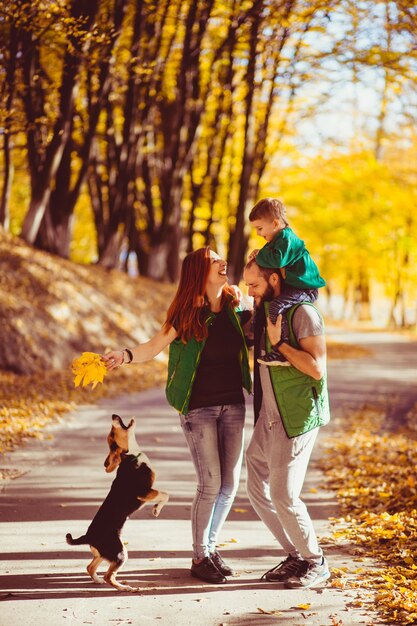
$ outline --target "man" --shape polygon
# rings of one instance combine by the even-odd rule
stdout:
[[[313,305],[306,303],[294,306],[287,314],[290,338],[281,337],[281,315],[275,325],[268,319],[268,302],[280,294],[281,284],[279,270],[260,268],[253,258],[244,269],[244,278],[249,295],[253,296],[256,308],[255,325],[255,363],[254,390],[255,428],[247,451],[248,495],[254,509],[281,545],[287,555],[286,559],[262,576],[262,580],[282,583],[289,588],[307,588],[318,584],[330,577],[328,566],[318,542],[310,517],[300,495],[310,457],[320,426],[329,422],[329,409],[326,379],[326,351],[322,318]],[[284,365],[271,367],[258,364],[257,359],[272,348],[280,351],[290,367]]]

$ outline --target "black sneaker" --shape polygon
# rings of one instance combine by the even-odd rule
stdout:
[[[210,557],[205,557],[201,562],[197,564],[193,562],[191,568],[191,575],[196,578],[198,578],[206,582],[216,584],[222,584],[228,581],[225,577],[217,568]]]
[[[297,575],[302,567],[302,565],[306,562],[300,558],[289,555],[286,559],[270,570],[265,573],[261,578],[261,581],[265,580],[271,582],[286,582],[289,578]]]
[[[232,576],[234,575],[234,571],[225,563],[218,551],[216,551],[212,553],[211,552],[210,557],[212,561],[219,571],[219,572],[225,576]]]
[[[291,365],[280,353],[276,352],[271,352],[263,355],[257,359],[258,363],[269,366],[287,366],[287,367]]]

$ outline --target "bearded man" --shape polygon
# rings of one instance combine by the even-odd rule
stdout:
[[[323,321],[317,309],[310,303],[295,304],[287,313],[289,336],[281,336],[281,315],[275,325],[268,319],[268,302],[280,294],[285,287],[279,269],[266,269],[258,266],[254,257],[245,267],[244,280],[255,303],[254,341],[255,353],[254,396],[255,426],[246,455],[248,479],[247,484],[248,496],[255,511],[281,545],[286,554],[285,559],[260,579],[283,584],[286,588],[309,588],[329,579],[330,573],[306,507],[300,496],[310,458],[320,427],[330,420],[326,375],[326,350]],[[280,351],[285,359],[282,364],[270,367],[258,363],[258,359],[271,349]]]

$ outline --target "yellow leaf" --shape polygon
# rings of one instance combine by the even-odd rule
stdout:
[[[311,605],[311,603],[306,603],[304,604],[295,605],[297,606],[295,607],[303,610],[307,610],[310,609]]]
[[[91,383],[94,390],[98,383],[102,383],[107,372],[105,364],[100,355],[89,352],[84,352],[81,356],[73,360],[72,365],[72,371],[75,376],[74,381],[75,388],[82,384],[83,388]]]

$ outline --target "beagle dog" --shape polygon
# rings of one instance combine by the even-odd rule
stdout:
[[[170,497],[167,493],[153,489],[155,475],[148,457],[140,450],[135,437],[135,421],[133,417],[126,427],[119,415],[113,415],[111,430],[107,438],[110,451],[104,463],[105,471],[109,473],[118,468],[116,477],[106,498],[96,514],[85,534],[75,539],[68,533],[66,537],[67,543],[71,545],[89,544],[94,558],[86,569],[95,583],[108,583],[118,590],[133,592],[140,589],[116,581],[117,572],[126,562],[128,558],[127,550],[120,537],[122,529],[127,517],[147,503],[153,503],[153,514],[156,518]],[[103,559],[111,564],[102,579],[97,576],[96,571]]]

